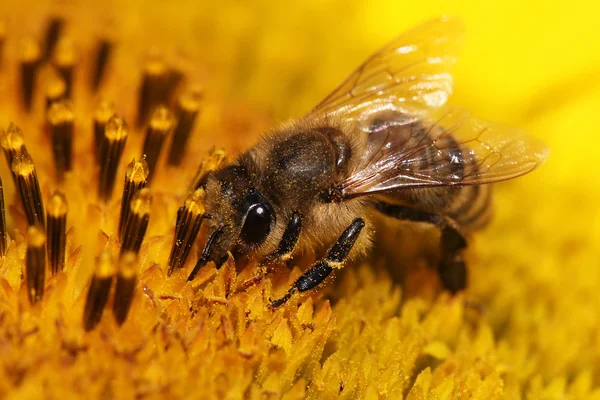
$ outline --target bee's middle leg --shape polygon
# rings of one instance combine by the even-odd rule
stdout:
[[[438,267],[438,274],[443,285],[450,293],[455,293],[466,288],[467,274],[466,266],[461,251],[467,246],[466,238],[454,221],[442,215],[430,212],[423,211],[404,206],[392,204],[382,201],[376,201],[373,206],[376,210],[388,216],[401,220],[430,223],[440,228],[441,232],[440,244],[441,248],[441,258]]]
[[[361,218],[357,218],[344,231],[330,250],[325,258],[315,263],[296,280],[293,285],[283,297],[271,302],[271,307],[275,308],[284,304],[296,291],[301,292],[307,291],[315,287],[325,280],[329,274],[333,271],[333,268],[345,261],[364,227],[366,222]]]

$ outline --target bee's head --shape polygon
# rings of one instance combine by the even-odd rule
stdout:
[[[216,171],[208,180],[206,188],[206,211],[210,216],[208,222],[208,238],[203,255],[205,262],[214,261],[218,266],[226,260],[228,251],[236,251],[242,253],[247,253],[257,248],[264,243],[275,223],[276,216],[271,204],[259,189],[253,184],[246,168],[238,165],[232,165]]]

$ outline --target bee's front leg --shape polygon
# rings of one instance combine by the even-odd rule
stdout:
[[[291,217],[276,250],[266,256],[260,263],[257,274],[242,284],[238,289],[238,291],[246,290],[250,287],[254,286],[261,282],[265,276],[269,271],[268,265],[280,261],[286,261],[290,260],[294,250],[296,247],[302,228],[302,217],[300,213],[294,212]]]
[[[328,253],[326,257],[314,264],[302,275],[295,281],[293,285],[283,297],[271,302],[271,307],[275,308],[284,304],[296,291],[303,292],[307,291],[315,287],[325,280],[326,277],[332,272],[333,268],[344,262],[358,238],[360,233],[366,224],[362,218],[357,218],[352,223],[340,236]]]
[[[290,258],[297,244],[302,228],[302,216],[298,212],[294,212],[291,217],[281,239],[277,249],[272,253],[266,256],[264,260],[265,263],[271,263],[280,260],[285,261]]]

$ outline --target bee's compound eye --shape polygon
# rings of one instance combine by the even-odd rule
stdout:
[[[260,203],[256,203],[249,207],[242,227],[240,239],[247,243],[257,245],[263,242],[267,237],[270,231],[272,218],[271,212],[268,207]]]

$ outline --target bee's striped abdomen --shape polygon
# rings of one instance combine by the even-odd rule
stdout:
[[[445,208],[444,213],[458,223],[464,229],[468,231],[482,227],[488,222],[491,215],[491,185],[468,185],[460,187],[458,193],[454,193],[454,197],[450,200]],[[462,146],[461,154],[463,162],[463,171],[464,175],[473,174],[475,175],[479,173],[478,167],[470,153],[468,148]]]
[[[468,231],[475,230],[486,225],[490,218],[492,212],[491,195],[492,189],[491,185],[474,185],[472,186],[462,186],[458,194],[450,204],[445,214],[457,222],[463,228]]]

